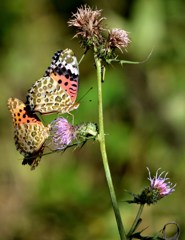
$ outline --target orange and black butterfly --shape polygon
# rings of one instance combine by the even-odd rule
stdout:
[[[45,127],[39,119],[37,119],[36,115],[31,114],[27,109],[26,105],[20,100],[16,98],[9,98],[8,101],[8,107],[12,115],[12,117],[14,128],[14,137],[16,148],[24,157],[22,164],[27,164],[31,165],[31,169],[34,169],[38,164],[41,158],[44,148],[44,143],[47,138],[48,138],[49,134],[49,127]]]
[[[44,76],[40,79],[36,81],[33,85],[28,91],[27,96],[27,100],[26,105],[29,106],[31,112],[39,112],[42,114],[46,114],[56,112],[63,114],[68,113],[73,110],[78,108],[79,104],[75,102],[77,96],[79,81],[79,74],[78,63],[76,57],[71,49],[66,49],[62,51],[62,50],[56,52],[53,57],[50,65],[45,72]]]

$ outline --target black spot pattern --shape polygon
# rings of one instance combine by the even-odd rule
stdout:
[[[60,85],[62,83],[62,79],[59,79],[58,82]]]
[[[56,67],[56,63],[58,60],[62,52],[62,50],[58,50],[60,51],[55,52],[53,58],[52,56],[52,61],[50,65],[46,70],[44,76],[43,74],[44,77],[49,76],[52,71],[53,73],[53,71]]]
[[[69,78],[69,74],[66,74],[65,76],[68,80]]]

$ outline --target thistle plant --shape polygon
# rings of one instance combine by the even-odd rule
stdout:
[[[43,78],[39,79],[28,92],[26,104],[18,99],[12,98],[8,99],[8,105],[11,112],[15,129],[14,133],[16,142],[16,147],[24,156],[23,164],[27,163],[35,168],[40,160],[45,147],[49,148],[51,153],[59,151],[65,151],[68,147],[83,145],[88,139],[94,139],[99,142],[103,165],[108,187],[119,234],[121,240],[142,239],[169,239],[167,236],[167,229],[171,225],[175,225],[177,229],[175,235],[171,239],[179,239],[179,226],[174,222],[166,223],[160,233],[153,236],[142,236],[143,231],[138,231],[138,227],[142,220],[141,215],[145,205],[150,205],[156,203],[163,198],[173,193],[175,190],[176,185],[171,183],[167,177],[167,173],[164,171],[160,173],[160,169],[157,170],[153,178],[148,167],[148,179],[150,184],[142,190],[140,194],[130,193],[133,199],[125,201],[130,204],[138,204],[139,208],[133,223],[127,232],[122,220],[110,171],[106,147],[102,94],[102,90],[104,79],[103,69],[114,62],[119,64],[128,63],[134,64],[138,62],[131,62],[124,60],[118,58],[117,49],[122,55],[131,42],[128,32],[120,28],[108,29],[102,25],[106,18],[102,16],[102,10],[92,9],[86,5],[77,9],[68,22],[68,26],[76,28],[76,32],[73,38],[78,38],[81,46],[84,50],[84,54],[81,59],[81,63],[87,51],[92,51],[96,68],[98,105],[98,128],[97,124],[89,122],[75,125],[71,123],[63,117],[59,117],[48,124],[47,127],[42,124],[38,115],[33,114],[34,108],[41,113],[50,113],[54,111],[61,113],[68,113],[80,105],[75,103],[78,86],[78,65],[72,50],[66,49],[63,53],[64,55],[58,65],[57,61],[62,51],[58,51],[53,57],[51,65],[46,71]],[[65,65],[70,62],[70,67],[66,70]],[[59,88],[61,96],[55,95]],[[55,83],[56,89],[51,85]],[[66,101],[62,102],[62,96]],[[64,87],[61,89],[60,83]],[[42,135],[44,130],[45,136]],[[61,76],[63,72],[65,76]],[[61,102],[65,104],[60,105]]]
[[[139,232],[135,233],[135,232],[141,221],[141,214],[143,210],[145,204],[150,205],[156,203],[161,199],[167,196],[175,191],[175,188],[176,184],[172,184],[167,177],[168,173],[164,171],[159,174],[160,169],[156,170],[156,174],[152,179],[151,174],[149,168],[147,168],[149,175],[148,180],[150,181],[150,185],[144,188],[140,194],[135,194],[131,193],[132,196],[133,194],[133,200],[127,201],[129,203],[135,203],[140,205],[139,209],[134,222],[127,235],[128,239],[132,239],[132,237],[138,237],[138,239],[142,239],[141,233]],[[167,239],[165,238],[159,238],[161,237],[156,238],[156,235],[155,238],[150,238],[152,239]],[[173,239],[177,239],[179,238],[175,238]]]
[[[138,195],[131,193],[133,200],[126,201],[129,203],[134,203],[140,205],[138,212],[130,229],[127,233],[122,220],[116,196],[111,175],[106,148],[103,111],[102,90],[102,83],[104,79],[102,79],[102,70],[112,62],[117,62],[121,64],[126,63],[137,63],[135,62],[129,62],[124,60],[120,60],[116,51],[118,50],[122,53],[127,50],[128,45],[131,43],[128,32],[122,29],[116,28],[112,29],[108,29],[103,26],[103,22],[107,19],[102,16],[102,10],[94,9],[86,5],[78,8],[76,13],[73,13],[71,18],[68,22],[69,26],[74,28],[76,32],[75,33],[74,38],[78,38],[81,46],[84,50],[84,54],[80,62],[88,51],[92,51],[96,68],[98,96],[98,118],[99,133],[97,137],[100,147],[101,154],[106,178],[115,217],[117,224],[119,235],[121,240],[132,239],[166,239],[166,227],[161,236],[157,235],[153,237],[145,237],[141,236],[141,232],[137,232],[137,228],[141,221],[141,215],[145,204],[149,205],[155,203],[164,197],[175,191],[175,185],[172,184],[167,177],[167,173],[163,172],[160,175],[158,170],[152,179],[150,172],[148,168],[150,185],[147,187]],[[178,239],[178,233],[176,239]]]

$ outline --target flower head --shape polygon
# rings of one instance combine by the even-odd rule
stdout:
[[[175,188],[176,184],[173,185],[172,183],[168,181],[170,179],[166,177],[168,173],[163,171],[159,175],[159,168],[156,172],[156,174],[152,179],[150,172],[148,168],[147,168],[149,175],[148,179],[150,182],[150,186],[146,187],[139,195],[133,194],[132,194],[134,197],[134,199],[130,201],[128,201],[129,203],[146,204],[150,205],[155,203],[162,198],[170,194],[175,191]]]
[[[101,17],[101,14],[102,10],[93,10],[89,7],[86,4],[85,6],[81,6],[81,7],[77,9],[77,12],[73,14],[71,20],[68,21],[69,26],[73,26],[77,28],[77,32],[76,36],[80,35],[84,37],[91,37],[94,35],[98,35],[101,30],[102,30],[101,23],[105,18]]]
[[[159,198],[163,198],[163,197],[168,195],[175,191],[175,188],[176,184],[174,185],[172,185],[172,183],[166,180],[170,180],[167,177],[168,172],[165,173],[164,171],[159,174],[159,168],[156,172],[156,174],[152,179],[149,168],[147,168],[149,175],[148,179],[150,182],[150,186],[151,190],[154,190],[158,192],[159,196]],[[163,174],[163,178],[162,176]]]
[[[100,59],[109,64],[114,61],[118,62],[122,64],[123,61],[119,60],[118,56],[115,52],[116,47],[122,52],[123,49],[126,49],[131,41],[129,38],[128,33],[124,30],[116,28],[110,30],[102,26],[102,22],[106,19],[102,16],[102,10],[95,9],[94,11],[90,6],[84,5],[77,9],[77,12],[72,14],[72,18],[68,21],[68,25],[76,28],[76,33],[74,37],[79,37],[80,39],[81,46],[85,48],[85,53],[91,49],[95,53],[96,57]]]
[[[59,117],[51,123],[51,127],[50,134],[51,135],[50,144],[54,149],[55,150],[61,150],[65,149],[68,145],[72,143],[72,142],[75,138],[76,137],[75,130],[74,126],[69,123],[65,118]]]
[[[96,9],[94,10],[89,7],[90,6],[85,5],[78,8],[76,13],[73,13],[72,18],[68,21],[68,25],[71,26],[76,27],[77,29],[77,34],[74,36],[76,37],[80,36],[81,37],[84,39],[89,40],[93,40],[90,38],[101,38],[101,34],[100,33],[103,29],[101,25],[102,21],[106,18],[102,17],[101,18],[101,14],[102,10],[98,10]]]
[[[128,36],[128,32],[127,32],[124,30],[117,28],[113,29],[112,29],[108,31],[108,47],[112,48],[116,48],[120,49],[121,52],[122,50],[122,48],[126,48],[131,41]]]
[[[65,118],[61,117],[60,117],[50,123],[50,137],[48,141],[47,146],[53,151],[61,150],[65,150],[68,147],[74,145],[84,144],[87,140],[92,139],[96,139],[96,138],[98,134],[98,129],[97,124],[89,122],[87,123],[83,123],[76,125],[71,125]]]

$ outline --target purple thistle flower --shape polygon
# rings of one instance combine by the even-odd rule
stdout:
[[[51,151],[65,150],[68,146],[69,147],[76,145],[84,144],[87,140],[96,138],[98,134],[98,129],[96,124],[91,122],[78,124],[79,125],[71,125],[66,119],[62,117],[59,117],[50,123],[50,136],[48,141],[47,142],[46,146],[48,146],[49,147]]]
[[[141,193],[141,194],[136,195],[138,194],[131,193],[134,197],[134,199],[127,202],[131,203],[135,203],[145,205],[143,204],[148,204],[148,205],[156,203],[157,201],[166,196],[170,194],[175,191],[175,188],[176,184],[172,185],[172,183],[168,181],[166,181],[170,179],[166,177],[168,173],[164,171],[159,174],[159,168],[156,172],[156,174],[152,179],[149,168],[147,168],[149,175],[148,179],[150,182],[150,186],[146,187]]]
[[[54,149],[55,150],[62,150],[66,148],[69,144],[71,144],[74,139],[75,139],[76,135],[74,126],[69,123],[65,118],[59,117],[51,123],[51,128],[50,133],[51,131],[51,137],[50,144]]]
[[[170,180],[167,177],[168,172],[164,173],[166,172],[164,171],[159,174],[160,167],[156,172],[156,174],[152,179],[149,168],[147,168],[149,175],[148,179],[150,182],[150,186],[152,190],[156,190],[159,194],[159,198],[163,198],[163,197],[168,195],[175,191],[175,188],[176,184],[172,185],[172,183],[166,180]]]

